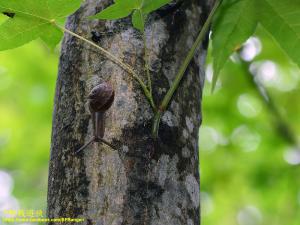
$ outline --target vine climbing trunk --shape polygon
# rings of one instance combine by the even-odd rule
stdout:
[[[186,73],[167,110],[163,115],[157,139],[151,137],[151,127],[154,113],[139,85],[127,72],[104,56],[94,47],[67,33],[63,41],[57,82],[53,120],[51,155],[49,170],[48,203],[48,218],[84,218],[80,224],[115,225],[140,224],[153,225],[199,225],[200,215],[198,137],[198,130],[201,120],[201,99],[204,77],[203,69],[206,52],[206,44],[201,45],[199,54],[194,57]],[[209,12],[213,1],[186,0],[175,5],[165,7],[151,15],[146,27],[146,35],[148,62],[152,79],[152,86],[155,103],[159,103],[169,88],[181,64],[191,47]],[[96,21],[85,18],[112,4],[111,0],[87,0],[77,12],[68,18],[66,28],[98,44],[134,68],[141,79],[146,83],[148,78],[144,68],[144,60],[143,35],[132,28],[130,19],[115,21]],[[117,152],[104,144],[94,143],[78,154],[74,153],[93,136],[93,126],[88,105],[87,97],[91,89],[103,81],[109,82],[114,87],[115,97],[113,105],[105,114],[105,139],[118,148]],[[47,224],[61,224],[54,221]]]

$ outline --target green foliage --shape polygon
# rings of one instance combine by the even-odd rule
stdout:
[[[117,0],[114,4],[101,11],[101,12],[90,18],[105,19],[111,20],[116,19],[120,19],[128,16],[132,13],[132,22],[134,27],[139,30],[142,31],[144,30],[144,25],[148,14],[165,5],[172,1],[170,0]]]
[[[43,46],[41,41],[34,41],[21,48],[0,52],[0,169],[9,172],[14,180],[13,196],[17,198],[20,204],[21,209],[41,209],[45,210],[46,206],[47,183],[51,129],[51,120],[53,108],[53,103],[58,60],[58,51],[50,52]]]
[[[252,35],[255,30],[256,26],[256,11],[255,1],[251,0],[244,0],[238,1],[234,0],[234,2],[226,4],[222,4],[216,14],[213,24],[212,29],[213,33],[212,34],[213,52],[212,52],[214,59],[214,80],[213,84],[215,84],[217,79],[217,75],[224,65],[229,56],[244,42]]]
[[[145,19],[143,14],[141,10],[135,10],[132,15],[132,23],[134,27],[142,32],[144,31]]]
[[[144,0],[143,2],[142,11],[146,14],[150,13],[171,2],[173,0]]]
[[[53,48],[60,42],[62,35],[62,31],[55,25],[55,21],[67,16],[76,10],[80,6],[81,0],[9,0],[11,1],[4,0],[0,0],[0,12],[5,13],[12,13],[13,17],[8,17],[6,21],[0,25],[0,51],[15,48],[27,43],[40,37],[49,47]]]
[[[92,18],[103,19],[108,19],[110,20],[123,18],[128,16],[132,13],[133,9],[137,8],[137,1],[127,0],[121,0],[117,1],[112,5],[103,10],[99,13],[94,16],[90,17]]]
[[[298,179],[300,171],[299,164],[293,165],[285,160],[286,154],[294,147],[287,144],[282,135],[277,132],[273,113],[269,112],[264,102],[255,90],[244,70],[233,60],[228,60],[222,71],[213,94],[211,92],[211,79],[207,79],[205,83],[203,102],[203,121],[200,132],[201,186],[202,197],[201,208],[202,225],[238,225],[247,224],[298,225],[300,220],[300,180]],[[268,77],[264,84],[282,114],[283,118],[287,122],[298,137],[300,132],[300,105],[294,103],[299,101],[300,95],[300,82],[299,69],[273,40],[271,35],[259,25],[253,35],[261,41],[261,51],[251,63],[253,67],[265,62],[273,62],[276,66],[276,74]],[[206,71],[211,71],[213,61],[209,57],[207,61],[209,69]],[[246,207],[252,207],[258,212],[248,211]],[[211,78],[211,72],[207,72],[208,77]],[[256,222],[257,218],[262,220]]]
[[[258,7],[260,10],[260,14],[261,18],[259,21],[264,27],[268,31],[270,32],[275,39],[292,60],[300,67],[300,50],[299,52],[300,44],[300,1],[291,1],[287,0],[283,1],[271,0],[258,1]]]
[[[248,38],[253,34],[259,22],[265,29],[269,31],[278,43],[294,62],[300,67],[300,52],[295,50],[300,47],[300,28],[299,23],[300,19],[300,1],[296,1],[284,0],[280,1],[276,0],[224,0],[215,17],[212,28],[212,41],[214,64],[214,78],[213,87],[214,87],[219,73],[230,55],[240,47],[243,43]]]

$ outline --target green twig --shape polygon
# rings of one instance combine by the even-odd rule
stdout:
[[[143,32],[143,36],[144,48],[144,56],[145,68],[147,76],[148,82],[148,86],[150,94],[152,95],[152,84],[150,72],[149,67],[149,58],[147,44],[145,32]]]
[[[158,132],[161,119],[163,112],[161,111],[157,111],[155,114],[154,119],[153,117],[152,132],[152,136],[155,138],[159,137],[158,136]]]
[[[52,22],[53,24],[63,31],[91,45],[99,50],[100,50],[100,52],[113,62],[120,66],[122,68],[130,74],[140,85],[142,89],[152,108],[156,111],[156,107],[154,103],[154,101],[152,95],[145,84],[139,77],[136,72],[135,72],[131,66],[123,62],[118,58],[112,54],[108,51],[91,41],[67,29],[66,28],[59,25],[53,21]]]
[[[167,108],[169,104],[183,77],[187,68],[194,56],[198,47],[203,41],[208,31],[214,14],[219,6],[221,1],[216,1],[216,2],[211,11],[200,32],[197,37],[197,38],[185,59],[178,72],[170,88],[163,99],[154,118],[152,129],[152,135],[156,138],[158,134],[158,131],[161,118],[162,115]]]

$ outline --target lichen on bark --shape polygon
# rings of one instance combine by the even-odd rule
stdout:
[[[137,82],[117,65],[108,60],[95,49],[66,33],[62,46],[53,117],[53,128],[49,171],[48,204],[47,214],[51,218],[63,217],[84,218],[83,224],[116,225],[126,224],[168,225],[199,224],[200,219],[199,204],[198,139],[197,135],[201,120],[201,99],[204,76],[203,68],[206,51],[205,46],[201,46],[200,54],[194,57],[179,88],[176,92],[168,109],[163,116],[157,141],[151,138],[151,127],[153,112]],[[159,102],[170,86],[179,67],[203,23],[208,13],[208,1],[187,0],[175,11],[161,10],[151,15],[146,28],[147,46],[149,50],[150,71],[153,80],[154,101]],[[141,78],[146,81],[143,57],[143,41],[140,33],[132,28],[130,18],[114,21],[89,20],[85,17],[95,14],[110,4],[110,0],[87,0],[77,12],[67,20],[67,28],[95,42],[135,68]],[[92,87],[103,81],[109,81],[115,89],[115,102],[106,114],[106,128],[104,138],[118,146],[117,152],[102,144],[94,144],[78,155],[73,152],[92,136],[92,125],[87,103],[87,96]]]

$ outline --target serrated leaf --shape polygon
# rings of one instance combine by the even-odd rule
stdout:
[[[232,0],[228,1],[224,1],[224,3],[218,11],[213,22],[212,31],[212,40],[213,50],[212,50],[214,74],[213,78],[212,89],[214,89],[217,79],[219,73],[223,67],[230,55],[250,37],[254,32],[256,28],[257,24],[257,16],[255,4],[254,0]]]
[[[0,51],[18,47],[28,42],[38,38],[39,37],[41,32],[41,28],[47,24],[43,21],[30,18],[20,18],[16,16],[14,19],[9,19],[4,22],[0,27]]]
[[[111,5],[103,10],[99,13],[95,15],[90,17],[90,18],[99,19],[109,19],[107,20],[120,19],[129,16],[132,12],[132,22],[134,27],[139,30],[142,31],[144,30],[144,26],[147,15],[148,14],[153,11],[172,1],[173,0],[114,0],[114,4]]]
[[[59,43],[61,39],[62,35],[62,34],[61,30],[54,26],[50,28],[48,27],[42,28],[42,32],[40,33],[40,37],[46,44],[47,42],[48,47],[52,50],[56,47],[57,43]]]
[[[144,3],[142,9],[143,13],[147,14],[154,11],[171,2],[173,0],[144,0]]]
[[[130,15],[135,8],[137,8],[138,1],[136,0],[118,0],[112,5],[106,8],[99,13],[95,15],[90,17],[90,18],[105,19],[111,20],[114,19],[118,19],[126,17]]]
[[[81,0],[10,0],[0,0],[0,12],[6,12],[13,13],[14,17],[9,17],[5,22],[0,25],[0,51],[18,47],[40,37],[46,42],[46,44],[52,48],[60,41],[62,34],[63,33],[54,26],[53,21],[67,16],[76,10],[81,5]]]
[[[56,19],[61,17],[65,17],[71,14],[80,7],[82,0],[48,0],[48,4],[49,10],[51,13],[51,17]]]
[[[282,48],[293,61],[300,67],[300,12],[300,1],[298,0],[293,1],[283,0],[279,1],[275,0],[262,0],[258,2],[260,11],[260,22],[266,30],[268,30]]]
[[[214,87],[219,73],[231,53],[237,49],[254,31],[259,22],[274,38],[291,59],[300,67],[300,51],[297,50],[300,48],[300,1],[280,0],[224,0],[221,7],[218,12],[212,26],[213,32],[212,38],[214,65],[214,70],[213,87]]]
[[[142,32],[144,31],[144,16],[141,10],[135,10],[132,16],[132,22],[134,27]]]

